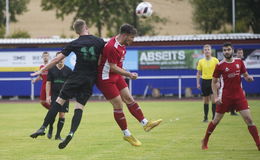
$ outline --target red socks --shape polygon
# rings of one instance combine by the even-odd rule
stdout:
[[[51,107],[51,105],[45,102],[41,102],[41,105],[44,107],[49,110]]]
[[[204,139],[204,145],[207,146],[208,141],[209,137],[212,133],[214,130],[216,126],[216,124],[215,126],[212,122],[212,120],[209,124],[207,129],[206,132]]]
[[[133,116],[140,122],[144,119],[144,116],[141,109],[137,103],[135,102],[131,104],[127,104],[128,109]]]
[[[255,125],[251,126],[248,126],[248,129],[254,140],[257,146],[259,146],[260,145],[260,141],[258,133],[258,131]]]
[[[125,117],[125,116],[122,109],[114,109],[114,118],[121,129],[122,130],[126,130],[127,128],[127,123]]]

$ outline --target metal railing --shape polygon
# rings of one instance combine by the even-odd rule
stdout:
[[[182,79],[187,79],[196,78],[196,76],[194,75],[180,75],[178,76],[139,76],[137,80],[148,79],[178,79],[178,98],[181,99],[182,97]],[[0,78],[0,81],[31,81],[31,86],[30,91],[31,89],[31,94],[30,96],[31,100],[34,100],[34,83],[32,83],[32,78],[30,77],[19,77],[13,78],[9,77],[11,78]],[[132,95],[132,80],[130,79],[129,82],[129,86],[130,92]],[[251,75],[254,77],[259,78],[260,76],[260,75]]]
[[[181,99],[182,97],[182,79],[187,79],[196,78],[196,76],[194,75],[180,75],[178,76],[139,76],[137,80],[142,79],[178,79],[178,98]],[[132,93],[132,81],[130,78],[129,83],[129,88],[131,95]],[[260,75],[252,75],[252,76],[258,78],[256,77],[260,77]]]

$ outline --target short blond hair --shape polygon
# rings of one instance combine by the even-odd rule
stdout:
[[[83,33],[82,32],[85,25],[86,27],[86,22],[85,21],[81,19],[78,19],[74,22],[73,27],[73,28],[77,34]]]
[[[203,47],[203,49],[208,48],[212,49],[211,48],[211,45],[207,44],[206,43]]]

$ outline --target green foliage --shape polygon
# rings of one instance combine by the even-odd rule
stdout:
[[[150,35],[155,33],[153,29],[153,23],[165,23],[166,19],[161,18],[155,15],[154,15],[148,20],[141,20],[136,16],[135,11],[137,4],[143,0],[133,0],[129,1],[115,0],[72,0],[68,1],[60,0],[56,1],[50,0],[42,0],[41,5],[44,10],[56,10],[56,17],[59,18],[64,19],[65,16],[69,14],[75,14],[73,21],[79,18],[84,19],[89,27],[94,26],[96,27],[98,31],[97,35],[102,37],[102,28],[106,28],[108,32],[107,36],[111,36],[116,34],[123,23],[127,23],[132,24],[139,30],[139,35],[145,35],[150,34]]]
[[[194,9],[193,19],[197,26],[197,28],[205,32],[206,33],[211,33],[214,31],[222,29],[226,25],[232,25],[232,0],[217,0],[213,1],[205,0],[190,0],[192,5],[193,5]],[[258,0],[236,0],[236,10],[235,8],[236,14],[236,32],[247,32],[251,29],[252,29],[254,33],[260,33],[260,1]],[[220,32],[227,31],[225,27],[224,28],[225,29]]]
[[[10,22],[15,22],[17,21],[16,16],[22,14],[27,11],[27,6],[26,6],[29,2],[31,0],[9,0],[9,8]],[[0,0],[0,37],[4,37],[5,33],[6,15],[5,10],[6,12],[6,0]]]
[[[7,37],[10,38],[30,38],[31,37],[29,33],[26,31],[18,30],[16,31],[9,36]]]
[[[4,27],[0,27],[0,38],[4,38],[5,34],[5,28]]]
[[[15,22],[17,21],[16,16],[22,14],[27,11],[27,6],[26,6],[29,2],[31,0],[9,0],[9,8],[10,20],[11,22]],[[5,9],[6,5],[6,0],[0,0],[0,27],[1,27],[5,26],[6,16],[5,12],[6,8]]]

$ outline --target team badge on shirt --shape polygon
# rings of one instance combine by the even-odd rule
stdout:
[[[239,69],[239,64],[236,64],[236,68]]]
[[[229,70],[229,68],[226,67],[225,70],[227,73]]]

